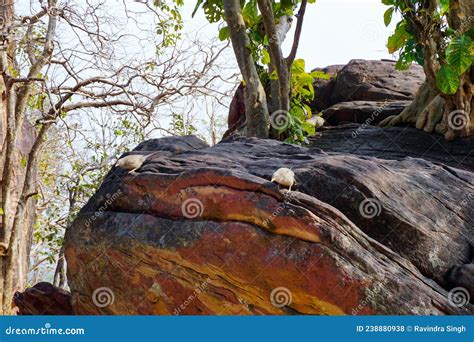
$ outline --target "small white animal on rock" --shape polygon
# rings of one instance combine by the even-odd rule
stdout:
[[[312,125],[317,128],[323,126],[325,122],[324,118],[315,115],[311,118],[306,120],[306,122],[311,124]]]
[[[294,185],[295,181],[295,175],[293,171],[291,169],[287,168],[280,168],[276,171],[273,173],[271,181],[273,182],[274,181],[280,185],[289,187],[289,191],[291,191],[291,187]]]
[[[132,173],[142,165],[148,156],[146,155],[141,155],[135,154],[137,155],[129,155],[119,159],[116,164],[117,167],[128,170],[131,174]]]

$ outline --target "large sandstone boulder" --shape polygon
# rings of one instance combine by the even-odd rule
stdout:
[[[326,67],[321,70],[331,75],[331,79],[326,81],[317,79],[314,84],[315,92],[315,98],[311,104],[312,110],[318,112],[323,111],[323,116],[329,125],[335,125],[347,123],[362,123],[374,125],[391,115],[397,115],[409,104],[418,88],[423,83],[425,76],[422,68],[415,64],[405,71],[395,70],[395,62],[386,60],[351,60],[347,65],[343,66],[338,65]]]
[[[380,60],[351,60],[347,65],[338,72],[335,80],[334,89],[331,95],[331,103],[336,103],[361,100],[368,101],[399,100],[404,101],[412,99],[415,93],[423,82],[425,78],[423,68],[417,65],[412,65],[408,70],[402,71],[395,70],[395,61]]]
[[[317,68],[312,71],[321,71],[327,75],[329,75],[329,79],[319,78],[315,78],[313,85],[315,91],[315,95],[314,99],[311,103],[310,106],[314,112],[319,112],[326,109],[332,105],[331,98],[334,88],[334,81],[338,73],[346,65],[333,65],[323,68]]]
[[[242,138],[228,140],[209,148],[194,136],[151,141],[143,144],[132,153],[155,153],[133,174],[117,168],[112,169],[99,190],[82,210],[66,234],[65,244],[73,311],[78,314],[464,314],[474,314],[474,307],[467,303],[458,307],[449,300],[444,275],[453,266],[466,263],[470,255],[469,246],[473,244],[473,208],[462,196],[474,192],[472,172],[416,158],[386,159],[332,151],[326,143],[326,153],[318,147],[304,148],[274,141]],[[280,167],[291,167],[296,175],[296,189],[290,192],[269,181],[273,172]],[[179,145],[179,149],[168,148],[174,144]]]
[[[449,142],[439,136],[422,131],[412,127],[391,127],[383,128],[366,125],[348,124],[332,127],[324,127],[320,135],[309,138],[312,144],[328,152],[336,152],[340,154],[352,154],[362,156],[367,156],[393,160],[402,160],[408,157],[425,159],[440,165],[445,165],[474,172],[474,138],[470,137],[458,139]]]
[[[451,267],[469,262],[474,244],[474,208],[471,201],[474,196],[473,155],[474,138],[463,139],[450,144],[435,136],[412,128],[393,128],[386,130],[376,127],[349,125],[323,130],[321,137],[313,140],[315,145],[342,159],[338,164],[323,162],[304,171],[303,176],[307,180],[303,191],[338,208],[366,233],[412,262],[425,275],[445,286],[445,276]],[[373,199],[366,204],[375,212],[368,218],[356,209],[365,198]],[[446,164],[440,163],[445,158]]]
[[[354,101],[342,102],[332,105],[323,112],[323,116],[328,125],[338,125],[346,123],[356,123],[369,125],[377,123],[390,116],[399,114],[406,106],[410,104],[410,101],[390,101],[387,100],[383,101]]]

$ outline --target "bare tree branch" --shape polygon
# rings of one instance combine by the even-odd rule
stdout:
[[[304,17],[306,9],[307,4],[307,0],[302,0],[297,16],[297,22],[295,30],[293,42],[291,50],[287,58],[286,59],[289,70],[290,69],[296,57],[297,51],[299,46],[302,29],[303,25]]]

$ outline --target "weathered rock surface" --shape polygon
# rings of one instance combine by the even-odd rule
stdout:
[[[362,124],[364,123],[368,125],[377,123],[389,116],[399,114],[411,101],[349,101],[335,104],[330,107],[323,112],[323,116],[328,125],[338,125],[346,123],[358,123]]]
[[[330,80],[315,80],[314,86],[315,90],[315,99],[311,104],[312,110],[318,112],[323,111],[323,116],[331,126],[346,123],[364,123],[374,125],[390,115],[397,115],[409,104],[418,88],[423,82],[425,78],[423,70],[420,66],[414,65],[405,71],[395,70],[395,63],[387,60],[352,60],[345,66],[336,65],[320,69],[332,76]]]
[[[45,282],[41,282],[30,288],[26,289],[23,293],[17,292],[15,293],[13,301],[18,310],[19,315],[72,315],[71,297],[70,293],[51,284]]]
[[[206,148],[196,137],[166,138],[162,144],[185,146],[173,152],[160,153],[162,139],[142,144],[133,154],[155,152],[134,175],[118,169],[112,169],[100,189],[83,209],[73,225],[67,230],[65,243],[73,310],[80,314],[474,314],[471,303],[458,308],[448,301],[444,274],[453,266],[465,263],[470,256],[470,245],[474,243],[472,203],[463,199],[474,190],[472,173],[419,159],[388,160],[351,153],[324,152],[317,147],[303,148],[270,140],[244,139],[231,140]],[[296,191],[288,192],[269,181],[272,173],[280,167],[290,167],[296,174]],[[96,298],[101,292],[106,294],[106,305]]]
[[[310,139],[313,145],[318,147],[327,152],[335,152],[345,154],[353,154],[361,156],[367,156],[393,160],[401,160],[407,157],[418,158],[474,172],[474,138],[470,137],[459,139],[449,142],[438,135],[427,133],[412,127],[393,127],[383,128],[367,125],[347,124],[334,127],[324,127],[319,136]]]
[[[415,65],[411,66],[408,70],[404,71],[395,70],[395,62],[383,60],[351,60],[347,65],[338,72],[335,81],[334,89],[332,93],[331,98],[333,104],[342,102],[363,100],[364,101],[403,100],[409,100],[413,98],[415,93],[423,82],[425,77],[422,67]]]
[[[471,203],[474,196],[474,181],[472,164],[473,160],[474,140],[470,139],[461,140],[448,147],[446,142],[439,137],[419,132],[413,128],[400,128],[385,130],[375,127],[362,128],[362,126],[350,125],[323,130],[321,139],[313,140],[313,143],[335,157],[339,157],[343,162],[335,165],[332,161],[306,170],[302,177],[306,179],[304,191],[336,207],[346,215],[361,229],[369,235],[414,263],[422,273],[440,283],[445,285],[444,276],[450,267],[468,262],[471,256],[471,249],[474,244],[474,208]],[[373,212],[373,218],[364,217],[356,207],[364,202],[360,196],[370,199],[366,204]],[[465,165],[466,171],[439,163],[443,155],[452,166]],[[452,156],[448,151],[456,151]],[[431,158],[437,163],[428,162]]]
[[[468,293],[470,298],[474,298],[474,262],[471,263],[453,267],[447,274],[446,280],[449,286],[453,288],[460,288],[464,290],[464,296],[466,296],[465,294]]]
[[[315,97],[311,104],[311,108],[316,112],[319,112],[330,107],[332,105],[331,98],[334,88],[334,80],[337,74],[345,65],[334,65],[323,68],[317,68],[312,71],[321,71],[330,76],[330,79],[317,78],[314,80],[313,87],[314,87],[316,96]]]
[[[242,125],[244,124],[246,119],[246,115],[244,86],[242,82],[237,88],[234,94],[234,96],[230,104],[229,108],[228,121],[227,119],[228,128],[226,132],[224,133],[223,137],[225,138],[231,135],[235,131]]]

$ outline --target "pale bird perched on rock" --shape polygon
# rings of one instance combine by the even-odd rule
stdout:
[[[293,171],[291,169],[287,168],[280,168],[276,171],[275,171],[273,175],[272,174],[271,182],[275,182],[283,186],[285,186],[289,187],[289,191],[291,191],[291,188],[295,182],[295,175]]]
[[[311,118],[306,120],[306,122],[312,125],[317,128],[323,126],[325,122],[324,118],[323,118],[319,116],[314,116]]]
[[[132,173],[142,165],[148,156],[149,155],[141,155],[138,154],[134,155],[129,155],[119,159],[116,164],[117,167],[128,170],[131,174]]]

